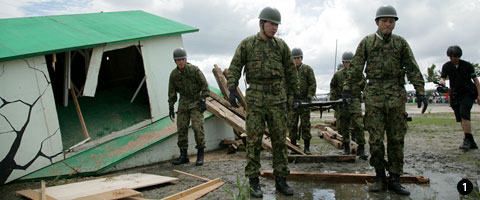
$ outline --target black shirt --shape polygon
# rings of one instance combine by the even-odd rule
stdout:
[[[450,87],[452,90],[452,95],[456,95],[461,96],[469,94],[476,98],[477,93],[475,85],[472,80],[472,79],[476,77],[476,72],[475,74],[474,68],[472,64],[466,61],[460,59],[459,63],[458,68],[450,61],[446,62],[442,67],[441,78],[445,78],[449,77],[450,83]]]

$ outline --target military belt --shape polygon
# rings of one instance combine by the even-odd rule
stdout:
[[[393,83],[397,82],[400,83],[400,82],[399,78],[388,78],[382,79],[384,78],[380,78],[378,79],[367,79],[367,83]]]
[[[273,84],[255,84],[251,83],[253,84],[249,84],[249,88],[254,90],[266,92],[273,92],[274,88],[275,89]]]

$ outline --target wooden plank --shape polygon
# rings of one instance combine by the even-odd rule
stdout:
[[[220,143],[220,145],[227,145],[234,144],[238,146],[241,145],[243,145],[243,141],[241,140],[222,140]]]
[[[354,155],[288,155],[288,160],[289,162],[300,163],[313,163],[332,162],[355,162],[356,156]]]
[[[74,90],[72,86],[70,89],[73,101],[74,101],[74,103],[78,117],[83,131],[84,137],[85,139],[89,139],[90,138],[88,133],[84,119],[79,105],[78,100],[77,98]]]
[[[142,194],[143,193],[133,190],[134,189],[122,188],[124,189],[119,189],[105,192],[103,193],[87,196],[79,198],[74,199],[76,200],[108,200],[121,199],[138,195]]]
[[[45,191],[46,185],[44,180],[41,180],[41,200],[45,200],[47,199],[46,196],[47,196]]]
[[[222,72],[221,68],[220,68],[215,64],[214,63],[214,67],[212,71],[214,76],[216,80],[220,90],[225,98],[228,98],[230,94],[230,93],[227,86],[227,81],[225,77]]]
[[[262,138],[262,146],[263,148],[271,153],[273,153],[273,150],[270,138],[264,134]]]
[[[167,197],[162,199],[163,200],[169,200],[184,199],[186,200],[197,199],[201,197],[209,192],[214,190],[223,185],[225,183],[221,182],[221,180],[222,179],[218,178],[202,184],[181,192]]]
[[[364,174],[342,173],[325,173],[307,172],[303,172],[295,171],[290,173],[287,177],[288,179],[297,180],[321,181],[325,181],[341,183],[365,183],[366,181],[371,183],[375,181],[375,174]],[[417,183],[415,184],[429,183],[429,179],[422,176],[401,175],[400,179],[401,183]],[[271,170],[261,171],[261,176],[269,178],[274,178],[273,171]],[[388,175],[387,178],[388,180]]]
[[[34,200],[41,200],[42,198],[42,194],[40,192],[30,189],[26,189],[28,190],[22,190],[14,192],[16,193],[16,194],[24,197],[27,198]],[[54,200],[56,199],[48,195],[46,195],[46,200]]]
[[[291,143],[290,141],[286,140],[286,144],[288,148],[296,152],[297,153],[299,153],[301,155],[308,155],[302,151],[301,150],[300,148],[292,144]]]
[[[108,191],[125,188],[134,189],[156,185],[173,181],[179,179],[170,177],[149,174],[137,173],[135,174],[128,174],[112,177],[107,178],[103,178],[92,180],[62,185],[51,187],[46,187],[46,194],[56,199],[73,199],[101,193]]]
[[[327,131],[332,139],[336,139],[340,141],[343,141],[343,136],[341,135],[336,131],[329,127],[327,127],[326,126],[325,131]]]
[[[211,98],[212,97],[207,97],[206,101],[207,109],[208,111],[212,113],[217,117],[225,121],[226,122],[236,130],[243,134],[244,133],[246,133],[245,122],[245,121],[228,109],[226,108],[218,102]]]
[[[336,139],[333,139],[331,135],[326,131],[322,131],[323,139],[327,140],[328,142],[338,149],[343,149],[343,143],[340,141]],[[321,131],[320,129],[319,131]]]
[[[210,179],[205,178],[192,174],[178,170],[172,170],[175,172],[189,176],[203,180],[208,181],[210,181]]]
[[[236,108],[232,106],[231,105],[227,100],[214,93],[210,91],[209,96],[214,99],[227,108],[237,115],[244,119],[246,118],[245,109],[242,107]]]

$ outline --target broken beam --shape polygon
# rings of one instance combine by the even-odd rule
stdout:
[[[342,173],[327,173],[305,172],[301,172],[295,171],[297,172],[290,172],[290,175],[287,176],[288,179],[297,180],[307,180],[322,181],[326,181],[346,183],[365,183],[366,181],[371,183],[375,182],[375,174],[364,174]],[[429,179],[422,176],[416,176],[402,175],[400,178],[401,183],[414,183],[418,184],[429,183]],[[273,171],[271,170],[261,171],[261,176],[269,178],[274,178]],[[387,178],[388,180],[388,175]]]
[[[356,156],[352,155],[288,155],[288,160],[289,162],[300,163],[312,163],[331,162],[355,162]]]

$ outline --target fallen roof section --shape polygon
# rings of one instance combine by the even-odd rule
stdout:
[[[155,15],[142,11],[123,11],[121,12],[107,12],[83,14],[48,16],[16,18],[0,19],[0,52],[0,62],[41,55],[56,53],[100,46],[148,39],[154,37],[175,35],[199,31],[199,29],[186,25]]]

